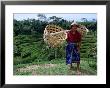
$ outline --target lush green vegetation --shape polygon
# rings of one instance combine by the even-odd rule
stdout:
[[[41,15],[40,18],[43,18],[40,20],[30,19],[26,20],[18,21],[14,19],[14,64],[14,75],[69,75],[76,74],[76,64],[72,71],[70,72],[68,69],[65,63],[65,52],[66,40],[65,43],[63,45],[57,48],[49,48],[48,45],[45,44],[43,40],[43,32],[47,24],[53,24],[58,25],[65,29],[69,29],[71,22],[55,16],[48,18],[53,21],[46,20],[48,19],[44,17],[46,16]],[[83,75],[96,75],[97,73],[97,44],[97,23],[93,21],[92,22],[86,21],[88,22],[78,22],[81,24],[85,25],[90,31],[85,37],[82,41],[81,52],[81,71]]]

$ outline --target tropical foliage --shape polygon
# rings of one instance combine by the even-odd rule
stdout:
[[[45,44],[43,40],[43,32],[47,24],[53,24],[58,25],[64,29],[69,29],[72,22],[72,21],[65,20],[65,19],[54,16],[48,18],[44,15],[43,14],[39,14],[38,16],[39,18],[38,20],[34,19],[21,20],[19,21],[15,19],[13,20],[14,24],[13,23],[14,29],[14,53],[13,51],[14,57],[14,74],[17,75],[31,75],[34,73],[31,71],[21,72],[17,70],[20,68],[24,68],[25,66],[36,65],[34,64],[38,65],[46,63],[50,63],[57,64],[59,65],[57,67],[49,68],[43,69],[45,68],[39,67],[38,69],[36,68],[37,73],[35,74],[42,74],[40,75],[51,74],[49,75],[56,74],[70,74],[70,73],[67,73],[67,68],[65,64],[65,52],[66,40],[65,42],[61,47],[55,48],[49,48],[48,45]],[[84,74],[96,74],[97,66],[96,67],[97,59],[97,46],[96,48],[97,42],[97,22],[93,20],[94,21],[88,21],[83,19],[81,20],[85,20],[77,23],[82,24],[86,26],[90,31],[85,37],[82,41],[81,52],[81,67],[86,70],[89,72]],[[74,74],[74,72],[71,73],[72,74]],[[88,69],[87,67],[88,65]],[[51,72],[50,70],[51,68]]]

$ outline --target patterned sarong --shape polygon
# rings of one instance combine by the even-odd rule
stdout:
[[[80,63],[80,53],[78,51],[76,43],[68,43],[66,47],[66,64],[79,63]]]

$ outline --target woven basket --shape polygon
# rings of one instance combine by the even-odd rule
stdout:
[[[63,43],[67,36],[66,33],[66,31],[60,27],[55,25],[47,25],[45,28],[43,37],[45,42],[51,47],[58,47]]]

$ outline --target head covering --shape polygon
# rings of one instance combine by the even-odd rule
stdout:
[[[74,27],[72,26],[77,26],[79,29],[79,24],[76,22],[74,22],[72,23],[70,28]]]
[[[71,26],[76,25],[78,25],[78,23],[74,22],[71,24]]]

